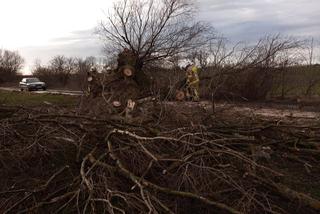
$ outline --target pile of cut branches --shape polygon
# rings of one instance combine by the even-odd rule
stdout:
[[[152,120],[142,120],[141,124],[117,117],[104,117],[94,118],[68,110],[9,108],[2,109],[0,125],[0,213],[7,213],[231,213],[319,213],[320,207],[320,145],[320,124],[316,122],[302,123],[268,120],[261,118],[231,117],[221,113],[213,116],[194,108],[180,107],[185,110],[178,115],[170,107],[159,104],[144,110]],[[196,119],[192,114],[202,115]]]

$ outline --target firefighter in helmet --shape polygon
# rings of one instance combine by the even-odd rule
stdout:
[[[200,81],[198,72],[198,68],[193,64],[189,64],[186,68],[187,83],[188,91],[187,89],[189,97],[194,101],[199,101],[200,97],[199,96],[199,87]]]

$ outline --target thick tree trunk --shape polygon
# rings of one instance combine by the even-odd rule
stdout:
[[[139,99],[148,96],[150,93],[150,80],[148,76],[142,71],[143,63],[137,59],[133,53],[128,50],[126,50],[118,55],[118,68],[111,73],[99,73],[94,67],[88,74],[88,92],[89,98],[93,99],[98,98],[102,98],[107,102],[114,105],[118,109],[120,109],[120,112],[130,107],[130,103],[134,103]]]
[[[144,64],[142,60],[131,51],[126,49],[121,53],[119,54],[118,59],[118,72],[123,73],[124,69],[126,68],[130,68],[132,69],[134,74],[132,76],[133,79],[137,84],[142,94],[144,94],[150,90],[151,82],[149,77],[145,74],[143,70],[143,66]]]

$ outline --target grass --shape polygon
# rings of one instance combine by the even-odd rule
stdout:
[[[65,106],[72,106],[77,104],[78,97],[74,96],[61,95],[51,94],[39,94],[27,92],[7,91],[0,90],[0,105],[11,106],[27,106],[29,107],[43,105],[46,103],[50,103],[54,105]]]

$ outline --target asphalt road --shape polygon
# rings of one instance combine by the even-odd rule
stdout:
[[[59,90],[49,89],[45,91],[42,90],[29,92],[28,93],[46,94],[57,94],[66,95],[75,96],[79,96],[83,95],[83,92],[81,91],[62,90]],[[19,88],[9,87],[0,87],[0,90],[11,91],[20,91],[20,89]]]

